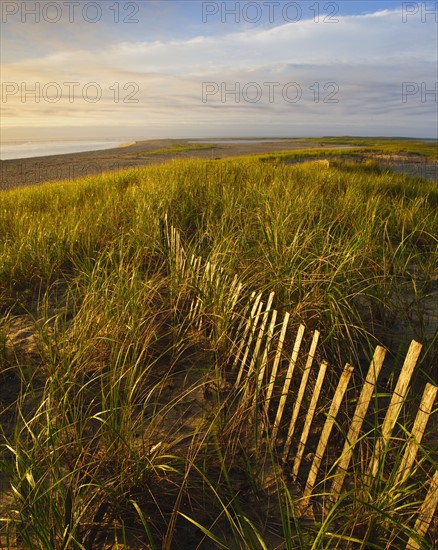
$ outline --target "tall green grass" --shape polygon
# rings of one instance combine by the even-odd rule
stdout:
[[[388,481],[361,503],[353,491],[321,524],[302,524],[295,514],[295,497],[281,474],[274,474],[275,492],[270,493],[260,484],[256,466],[225,418],[232,403],[219,389],[229,330],[224,286],[208,296],[213,338],[206,339],[187,322],[184,304],[193,291],[170,266],[159,222],[166,217],[180,230],[187,251],[218,264],[231,279],[236,273],[244,284],[243,304],[252,290],[275,293],[275,308],[291,312],[293,326],[302,322],[324,335],[322,354],[335,367],[349,361],[359,366],[379,340],[390,345],[395,326],[425,343],[421,374],[433,381],[436,342],[426,308],[436,284],[438,193],[434,184],[368,169],[310,163],[294,166],[250,157],[223,161],[175,161],[159,166],[5,192],[0,195],[0,380],[12,393],[1,401],[1,470],[6,490],[0,526],[12,549],[15,536],[20,547],[41,549],[100,548],[115,543],[147,548],[327,548],[354,542],[358,548],[400,546],[410,532],[403,514],[405,501],[411,504],[422,481],[419,463],[418,476],[394,498]],[[34,343],[29,347],[11,328],[19,320],[33,323]],[[275,449],[266,450],[267,461],[277,473]],[[359,517],[350,515],[352,510],[367,510]]]

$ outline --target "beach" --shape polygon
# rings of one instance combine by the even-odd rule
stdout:
[[[244,139],[234,138],[226,139],[222,138],[212,139],[157,139],[131,142],[108,149],[7,160],[0,161],[0,191],[28,185],[37,185],[52,181],[70,181],[87,176],[98,175],[108,172],[116,173],[126,169],[167,162],[173,159],[183,159],[194,158],[208,160],[214,160],[231,157],[308,149],[345,149],[351,146],[327,143],[321,137],[321,142],[308,140],[301,138],[264,138]],[[438,181],[438,163],[432,159],[423,159],[414,155],[381,155],[372,155],[380,164],[382,168],[433,181]]]
[[[188,140],[178,139],[160,139],[140,141],[109,149],[20,159],[12,159],[0,161],[0,189],[5,190],[27,185],[36,185],[51,181],[72,180],[90,175],[97,175],[108,171],[115,172],[129,168],[138,167],[165,162],[175,158],[189,158],[214,159],[251,154],[267,153],[277,151],[320,147],[317,143],[313,144],[296,138],[275,140],[221,139],[192,139]],[[189,148],[197,143],[201,145],[208,142],[209,148],[205,149],[182,151],[171,151],[176,148]]]
[[[48,141],[6,141],[2,142],[0,152],[0,160],[8,160],[41,157],[65,154],[69,154],[110,149],[127,145],[121,141],[91,140],[93,141],[77,140],[50,140]]]

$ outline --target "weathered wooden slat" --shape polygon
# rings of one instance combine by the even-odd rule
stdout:
[[[267,337],[262,357],[258,376],[256,389],[254,393],[253,405],[255,405],[262,388],[263,382],[264,377],[268,359],[268,355],[270,348],[273,336],[277,315],[277,311],[273,310],[267,333]]]
[[[308,477],[303,495],[305,497],[309,497],[313,490],[322,459],[324,455],[331,432],[332,428],[340,407],[343,398],[354,369],[351,365],[346,364],[341,376],[326,419],[319,441]]]
[[[236,326],[231,330],[230,339],[232,343],[231,355],[234,358],[233,363],[233,368],[237,363],[236,354],[241,344],[243,348],[242,340],[245,332],[245,328],[249,322],[248,316],[250,312],[251,308],[251,304],[256,294],[255,292],[252,292],[250,297],[243,309],[240,313],[237,309],[234,314],[236,321]]]
[[[193,283],[196,288],[200,288],[200,282],[201,264],[202,260],[200,256],[195,259],[193,271],[194,275],[194,279]],[[201,304],[201,297],[197,294],[192,302],[189,313],[189,321],[194,321],[196,317],[197,313],[200,308]]]
[[[250,391],[254,390],[253,403],[256,398],[258,390],[256,385],[257,383],[257,378],[255,381],[251,380],[255,372],[256,364],[260,351],[262,341],[265,334],[266,326],[274,296],[274,292],[271,292],[269,296],[265,311],[263,313],[261,325],[258,334],[256,342],[251,358],[247,374],[247,382],[243,398],[243,406],[245,407],[247,402],[250,400]]]
[[[235,387],[239,389],[240,382],[242,378],[245,367],[246,362],[250,351],[251,345],[257,330],[257,326],[260,319],[261,312],[263,307],[264,303],[260,301],[255,315],[252,321],[247,340],[244,344],[246,346],[244,352],[236,381]]]
[[[294,407],[290,424],[288,430],[286,441],[284,446],[283,455],[287,457],[291,445],[296,423],[306,388],[312,366],[315,353],[320,334],[319,331],[315,330],[305,366],[302,377],[296,401]]]
[[[233,369],[237,367],[238,362],[246,340],[251,328],[262,294],[260,293],[254,301],[249,317],[245,319],[246,315],[244,314],[241,321],[246,322],[243,334],[239,338],[239,345],[236,353],[234,359],[232,367]],[[235,387],[237,387],[240,382],[240,376],[236,382]],[[251,300],[255,294],[254,292],[251,297]],[[248,305],[250,308],[250,301]]]
[[[251,359],[248,371],[248,376],[251,376],[253,372],[260,350],[261,345],[264,334],[265,336],[265,331],[268,318],[272,304],[274,296],[274,292],[271,292],[269,295],[265,311],[263,313],[261,325],[258,334],[254,350]],[[248,391],[248,385],[247,388]]]
[[[234,318],[235,316],[235,308],[239,297],[243,287],[243,283],[239,282],[238,281],[237,274],[233,280],[231,286],[230,309],[229,307],[230,315]]]
[[[413,340],[407,354],[398,380],[384,419],[382,427],[382,436],[377,440],[373,456],[370,462],[367,473],[370,477],[375,477],[378,471],[382,455],[398,418],[402,406],[404,402],[413,371],[422,348],[421,344]]]
[[[404,456],[399,466],[394,483],[396,485],[405,481],[409,475],[416,457],[429,417],[433,407],[438,390],[438,386],[427,383],[421,401],[412,430],[410,439],[407,444]]]
[[[283,347],[287,329],[290,316],[290,312],[286,312],[284,316],[281,330],[280,335],[278,341],[276,352],[274,360],[266,393],[265,406],[265,415],[268,415],[269,406],[274,386]]]
[[[334,502],[340,493],[345,479],[352,455],[355,446],[373,394],[376,386],[376,382],[382,367],[386,353],[386,349],[377,345],[364,383],[359,398],[347,436],[341,455],[338,461],[337,470],[331,488],[331,498]]]
[[[210,261],[206,261],[204,271],[199,283],[199,288],[202,294],[205,296],[207,285],[212,267]],[[194,320],[196,320],[196,316],[199,316],[197,321],[196,326],[200,331],[202,324],[202,315],[201,315],[203,307],[203,300],[202,296],[198,296],[197,308],[194,314]]]
[[[300,349],[305,329],[304,325],[300,325],[296,337],[292,354],[284,382],[282,391],[272,431],[271,439],[274,445],[277,436],[285,406],[296,363]]]
[[[235,324],[239,325],[240,324],[235,322],[237,317],[239,313],[236,309],[236,305],[243,287],[243,284],[241,283],[236,284],[237,280],[238,279],[234,278],[230,290],[230,295],[227,299],[225,306],[225,315],[227,315],[227,319],[226,324],[227,330],[219,338],[226,338],[229,344],[231,344],[230,349],[230,354],[232,354],[235,347],[233,338],[235,335],[234,331],[239,329],[235,329]]]
[[[322,385],[328,364],[324,361],[320,366],[320,368],[314,389],[302,432],[292,470],[292,480],[295,481],[298,475],[300,465],[307,441],[313,419],[315,413],[318,400],[321,391]],[[284,463],[286,462],[288,453],[284,452],[282,458]]]
[[[438,505],[438,471],[437,469],[431,481],[430,488],[425,499],[418,512],[418,517],[414,528],[420,539],[425,537]],[[407,550],[418,550],[420,547],[420,543],[411,537],[406,546]]]

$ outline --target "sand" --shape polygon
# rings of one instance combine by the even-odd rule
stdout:
[[[94,175],[109,171],[119,171],[127,168],[144,166],[166,162],[173,158],[189,158],[212,159],[251,154],[288,150],[319,147],[318,143],[311,143],[294,139],[279,140],[274,142],[263,142],[255,140],[249,143],[225,143],[210,144],[213,148],[204,150],[181,152],[174,152],[163,154],[148,154],[149,152],[181,146],[190,145],[196,140],[165,139],[134,142],[127,145],[105,150],[38,157],[23,159],[0,160],[0,189],[5,190],[24,185],[35,185],[50,181],[71,180],[89,175]]]
[[[228,143],[223,143],[224,138],[210,139],[189,140],[183,139],[157,139],[127,143],[111,149],[20,159],[0,160],[0,190],[6,190],[21,186],[36,185],[51,181],[72,180],[90,175],[97,175],[108,171],[115,172],[134,167],[139,167],[167,162],[172,159],[196,158],[201,159],[217,159],[236,156],[318,148],[330,149],[343,147],[335,144],[328,145],[323,142],[311,141],[301,138],[288,138],[271,141],[260,139],[244,140],[230,139]],[[427,159],[419,159],[415,156],[409,155],[399,157],[393,156],[375,155],[376,160],[380,162],[383,168],[438,182],[438,161]],[[156,153],[153,152],[200,143],[208,143],[212,148],[180,152]]]

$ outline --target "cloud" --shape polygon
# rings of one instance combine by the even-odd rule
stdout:
[[[153,126],[166,128],[168,137],[192,124],[207,131],[212,128],[225,134],[237,125],[246,133],[255,127],[265,127],[264,135],[279,128],[317,128],[320,120],[335,130],[356,125],[373,132],[373,127],[387,128],[389,134],[400,128],[429,135],[434,133],[436,106],[431,93],[421,96],[421,83],[430,91],[436,83],[436,27],[433,22],[422,23],[420,18],[403,24],[401,10],[384,10],[369,15],[339,17],[339,23],[327,24],[306,20],[295,23],[285,23],[269,28],[245,28],[239,32],[211,36],[197,35],[185,39],[144,41],[124,39],[116,42],[113,34],[102,28],[90,42],[68,42],[58,33],[56,37],[57,49],[33,56],[44,39],[37,30],[35,48],[29,47],[28,57],[13,60],[2,67],[3,82],[18,85],[17,93],[2,94],[3,124],[6,130],[27,124],[34,126],[81,124],[91,128],[104,125],[137,126],[140,133]],[[419,91],[403,96],[403,82],[417,83]],[[39,86],[41,92],[39,102],[27,91]],[[59,101],[52,101],[57,87],[48,83],[56,83],[62,93]],[[77,82],[72,102],[69,82]],[[98,101],[91,101],[98,87],[101,94]],[[210,93],[206,95],[206,83],[210,83]],[[97,37],[101,43],[95,48]]]

